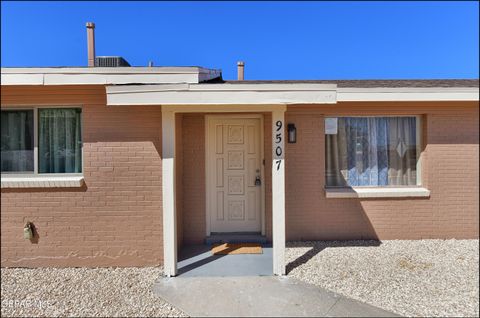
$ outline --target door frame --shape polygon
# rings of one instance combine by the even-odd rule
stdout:
[[[209,168],[210,158],[210,146],[209,133],[210,121],[213,119],[260,119],[260,161],[261,163],[260,174],[262,182],[260,192],[261,208],[260,212],[261,226],[261,235],[265,235],[265,166],[264,143],[264,115],[256,113],[254,114],[247,113],[245,114],[228,114],[210,115],[212,114],[205,115],[205,181],[206,211],[206,236],[210,236],[211,232],[211,215],[210,211],[211,205],[209,199],[211,192],[213,181],[214,180],[213,175]]]

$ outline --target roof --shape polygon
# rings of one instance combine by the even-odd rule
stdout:
[[[382,80],[269,80],[223,81],[221,70],[198,67],[49,67],[45,68],[1,68],[1,85],[105,85],[109,102],[119,105],[148,104],[223,104],[235,103],[254,104],[292,104],[306,103],[317,104],[356,101],[479,101],[479,79],[466,79]]]
[[[425,79],[421,80],[403,79],[391,80],[264,80],[224,81],[225,83],[234,84],[297,84],[301,83],[322,84],[336,84],[338,88],[410,88],[449,87],[455,88],[462,87],[479,87],[479,79]]]

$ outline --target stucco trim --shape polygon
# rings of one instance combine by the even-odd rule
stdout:
[[[352,188],[326,188],[325,191],[326,198],[391,198],[414,197],[430,197],[430,190],[422,187],[409,187],[387,188],[362,188],[354,187]]]
[[[1,188],[47,188],[70,187],[79,187],[83,186],[84,182],[84,176],[43,176],[21,177],[16,176],[12,177],[8,176],[8,177],[1,176]]]
[[[336,85],[318,84],[267,84],[263,85],[253,84],[234,85],[230,84],[181,84],[177,85],[140,85],[106,86],[107,106],[157,105],[200,105],[204,106],[219,105],[262,105],[285,104],[336,104]]]
[[[81,68],[60,67],[56,68],[1,68],[1,81],[2,85],[96,85],[143,83],[155,84],[172,83],[197,83],[217,78],[221,76],[221,71],[219,70],[196,67],[108,67]]]

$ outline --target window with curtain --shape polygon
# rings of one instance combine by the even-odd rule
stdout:
[[[1,171],[5,172],[34,173],[34,119],[33,110],[11,110],[5,111],[1,110]]]
[[[82,173],[82,167],[81,108],[35,108],[28,110],[1,110],[1,173]],[[35,141],[37,139],[38,155],[34,155],[36,149]],[[37,125],[34,125],[34,118],[36,118]]]
[[[417,159],[418,161],[417,144],[416,117],[338,117],[338,118],[325,118],[326,175],[326,186],[331,187],[380,186],[409,186],[417,184],[416,176]]]
[[[82,168],[81,117],[81,109],[76,109],[57,108],[55,109],[39,109],[38,114],[39,125],[38,140],[38,147],[39,173],[80,173]]]

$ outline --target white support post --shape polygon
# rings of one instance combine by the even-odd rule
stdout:
[[[164,275],[168,277],[176,276],[177,272],[177,259],[176,220],[175,197],[175,116],[175,112],[162,112],[162,173],[163,207],[163,239],[164,261]]]
[[[273,231],[273,273],[280,276],[286,274],[285,257],[285,159],[285,136],[284,109],[282,110],[276,110],[272,112],[272,193],[272,209]]]

